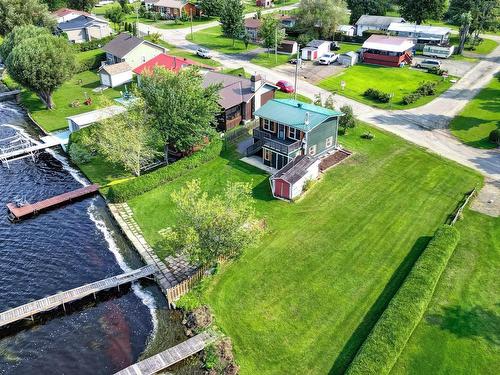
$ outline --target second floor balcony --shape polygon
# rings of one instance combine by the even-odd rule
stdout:
[[[263,146],[286,155],[288,155],[297,150],[301,147],[302,141],[298,140],[298,141],[288,139],[284,139],[278,138],[275,134],[267,132],[257,128],[253,130],[253,138],[263,141]]]

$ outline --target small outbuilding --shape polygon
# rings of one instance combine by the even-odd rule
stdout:
[[[313,61],[318,59],[330,51],[331,43],[330,41],[320,40],[312,40],[311,42],[307,43],[306,47],[302,49],[301,56],[302,60],[309,60]]]
[[[347,66],[351,66],[357,64],[359,58],[359,54],[358,53],[353,51],[349,51],[349,52],[341,54],[339,56],[337,61],[342,65]]]
[[[405,64],[411,64],[413,55],[413,51],[415,44],[411,39],[400,37],[381,35],[372,35],[362,44],[362,62],[370,64],[375,64],[393,67],[399,67]]]
[[[292,200],[300,196],[303,192],[305,183],[309,180],[313,180],[317,179],[320,171],[319,168],[320,160],[315,157],[307,155],[300,155],[286,165],[272,176],[271,175],[270,180],[273,196],[277,198],[288,200]]]
[[[109,65],[104,65],[99,69],[99,73],[101,84],[113,88],[128,83],[132,81],[132,70],[130,66],[125,62]]]
[[[296,54],[298,50],[298,44],[296,41],[290,40],[283,40],[281,44],[278,47],[278,53],[287,54]]]
[[[117,115],[126,111],[126,109],[122,106],[117,105],[113,105],[108,107],[72,116],[66,118],[68,123],[68,126],[70,133],[80,130],[93,124],[106,119]]]
[[[342,35],[349,36],[354,36],[355,31],[355,27],[351,25],[339,25],[336,31]]]

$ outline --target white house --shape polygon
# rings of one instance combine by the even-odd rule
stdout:
[[[301,58],[304,60],[310,60],[314,61],[322,57],[322,56],[330,51],[331,43],[330,41],[320,40],[313,40],[307,44],[306,47],[301,50]]]
[[[370,15],[362,15],[358,20],[355,25],[356,25],[356,36],[363,36],[363,32],[370,30],[387,31],[391,23],[395,22],[399,23],[403,23],[406,21],[401,17],[378,16]]]
[[[132,81],[132,70],[130,66],[125,62],[109,65],[104,65],[99,69],[99,73],[101,84],[113,88],[128,83]]]
[[[406,37],[412,39],[416,42],[418,49],[422,49],[424,44],[437,44],[448,43],[449,37],[451,33],[451,29],[446,27],[429,26],[406,23],[400,23],[394,22],[389,25],[388,31],[395,36]]]
[[[343,35],[350,36],[354,36],[355,31],[355,27],[351,25],[339,25],[336,31]]]
[[[97,39],[101,39],[109,36],[113,33],[107,20],[95,17],[95,16],[80,15],[76,17],[58,24],[57,27],[58,31],[66,34],[69,41],[73,43],[82,43]]]
[[[52,16],[57,20],[55,21],[59,24],[60,23],[69,21],[74,19],[80,16],[90,16],[92,15],[88,13],[83,11],[72,9],[66,8],[62,8],[52,12]]]

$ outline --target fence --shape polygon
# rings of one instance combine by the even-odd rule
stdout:
[[[201,280],[208,269],[207,265],[198,269],[192,276],[173,287],[167,290],[167,299],[170,304],[172,304],[176,301],[181,297],[190,291],[190,290],[197,282]]]
[[[249,134],[249,132],[257,127],[258,127],[258,122],[254,120],[253,120],[245,124],[237,127],[225,133],[224,138],[226,142],[232,143],[243,135],[245,134]]]
[[[454,225],[460,217],[464,209],[467,205],[476,192],[476,188],[475,188],[469,193],[468,193],[464,201],[453,215],[452,214],[450,225]]]

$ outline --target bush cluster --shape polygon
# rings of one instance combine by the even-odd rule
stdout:
[[[423,316],[431,299],[438,281],[459,241],[459,232],[453,227],[444,224],[437,231],[397,292],[361,347],[347,371],[347,375],[362,374],[386,374],[390,372],[411,335]]]
[[[132,198],[147,192],[161,185],[171,181],[179,177],[188,171],[198,167],[205,163],[214,159],[220,154],[223,144],[221,139],[214,138],[208,146],[188,157],[186,157],[174,163],[147,174],[141,176],[127,182],[115,185],[110,188],[108,194],[108,199],[114,202],[124,202]]]
[[[97,39],[82,43],[74,44],[74,48],[75,48],[77,52],[83,52],[100,48],[113,39],[114,35],[110,35],[110,36],[99,39]]]
[[[363,96],[367,97],[382,103],[388,103],[390,100],[390,94],[377,90],[378,89],[368,88],[363,94]]]
[[[423,96],[431,96],[436,94],[436,89],[438,82],[432,81],[426,81],[428,82],[423,82],[414,92],[404,96],[402,100],[405,105],[411,104],[419,99]]]
[[[497,145],[500,145],[500,129],[497,128],[497,129],[492,130],[489,135],[489,141]]]
[[[434,74],[441,76],[444,74],[448,73],[448,70],[439,68],[440,67],[433,67],[428,69],[428,72]]]
[[[76,73],[79,73],[90,70],[94,70],[100,67],[101,63],[101,61],[105,59],[105,54],[104,52],[102,53],[88,57],[84,59],[80,59],[77,63]]]
[[[363,139],[372,140],[374,137],[374,135],[370,132],[364,132],[360,137]]]

